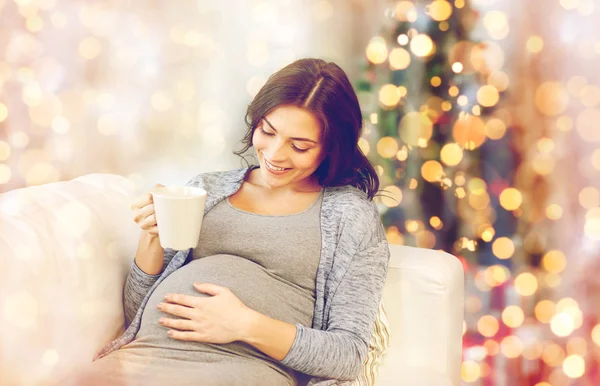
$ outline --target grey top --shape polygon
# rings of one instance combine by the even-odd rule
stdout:
[[[231,205],[228,200],[222,201],[206,214],[197,247],[193,249],[192,260],[167,277],[152,293],[144,309],[139,330],[134,341],[121,348],[118,352],[123,362],[142,356],[154,356],[153,367],[173,367],[173,361],[182,361],[176,366],[185,377],[202,380],[203,384],[222,383],[228,377],[228,384],[247,385],[255,383],[260,374],[261,380],[270,379],[270,384],[292,385],[305,376],[297,373],[255,348],[242,342],[215,344],[177,340],[166,336],[168,328],[157,323],[160,317],[179,318],[156,309],[156,305],[162,301],[165,294],[176,293],[202,297],[209,296],[193,289],[193,282],[208,282],[229,288],[244,304],[265,315],[292,324],[298,323],[311,327],[314,310],[316,273],[320,258],[321,237],[320,226],[320,213],[322,197],[321,192],[309,207],[300,213],[284,216],[267,216],[246,212]],[[263,369],[244,367],[248,360],[266,365]],[[213,364],[220,353],[219,366],[201,366],[202,362]]]
[[[315,286],[315,302],[312,328],[296,322],[297,334],[288,355],[280,363],[292,369],[313,376],[307,385],[324,386],[338,384],[356,379],[367,354],[370,337],[380,302],[390,255],[382,224],[376,206],[362,191],[350,186],[325,187],[323,192],[320,221],[322,242]],[[165,249],[165,269],[158,275],[148,275],[133,264],[125,285],[124,294],[127,329],[122,336],[109,343],[98,352],[94,360],[103,357],[133,340],[140,327],[142,313],[154,289],[173,272],[183,266],[192,250],[178,251]],[[205,214],[217,204],[238,191],[249,169],[243,168],[225,172],[202,173],[191,180],[186,185],[203,187],[208,193]]]

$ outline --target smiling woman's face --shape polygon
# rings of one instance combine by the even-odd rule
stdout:
[[[252,141],[260,166],[260,171],[263,182],[272,188],[282,187],[290,184],[297,187],[315,184],[315,178],[310,178],[321,163],[323,150],[320,125],[317,119],[308,111],[293,105],[284,105],[273,110],[260,121],[254,132]]]

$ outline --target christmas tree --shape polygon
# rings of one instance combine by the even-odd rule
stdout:
[[[500,207],[500,194],[505,194],[507,202],[512,205],[519,199],[508,188],[514,165],[506,126],[501,119],[491,115],[496,108],[507,85],[505,74],[490,66],[486,58],[487,44],[471,41],[469,35],[478,15],[463,1],[434,0],[430,1],[400,1],[387,10],[381,31],[368,44],[363,78],[357,82],[356,87],[366,121],[361,147],[377,167],[383,190],[380,200],[382,207],[382,217],[390,242],[444,250],[471,262],[487,265],[510,263],[501,252],[510,247],[506,241],[515,229],[514,216]],[[492,242],[500,239],[497,248],[500,256],[492,252]]]

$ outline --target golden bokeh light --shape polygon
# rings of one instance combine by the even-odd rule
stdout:
[[[486,226],[480,235],[481,239],[486,242],[490,242],[494,238],[495,234],[495,230],[494,228],[490,226]]]
[[[564,359],[562,368],[566,375],[571,378],[580,378],[585,372],[585,361],[581,356],[577,355],[571,355]]]
[[[424,163],[421,168],[421,174],[425,180],[432,183],[440,180],[443,178],[444,174],[443,166],[437,161],[433,160],[429,160]]]
[[[550,323],[555,313],[555,303],[550,300],[542,300],[535,305],[534,311],[535,317],[542,323],[546,324]]]
[[[418,232],[417,232],[415,236],[416,246],[420,248],[432,249],[435,245],[436,239],[435,235],[430,231],[426,230],[422,230]]]
[[[600,131],[597,126],[597,122],[600,122],[600,109],[590,108],[584,110],[577,116],[576,127],[578,133],[583,140],[590,142],[600,142]]]
[[[468,360],[462,361],[461,376],[462,380],[466,382],[471,383],[475,382],[480,379],[481,375],[481,368],[480,364],[474,361]]]
[[[542,356],[543,361],[550,366],[556,366],[560,364],[564,360],[565,356],[565,352],[561,346],[551,341],[544,349]]]
[[[396,4],[395,12],[394,13],[397,20],[405,22],[413,22],[417,20],[417,9],[412,1],[401,1]]]
[[[522,353],[523,349],[523,345],[521,339],[516,336],[512,335],[506,337],[501,341],[500,345],[500,349],[502,353],[508,358],[515,358],[519,357]]]
[[[581,206],[587,209],[591,209],[600,206],[600,192],[596,187],[590,186],[582,189],[579,194],[579,202]]]
[[[483,23],[489,34],[493,39],[497,40],[501,40],[505,38],[508,34],[509,30],[508,19],[506,13],[499,11],[488,11],[483,18]]]
[[[8,116],[8,109],[1,101],[0,104],[0,123],[4,121],[5,121]]]
[[[9,182],[11,180],[12,176],[12,172],[9,166],[5,164],[0,163],[0,184],[5,184]]]
[[[435,76],[431,78],[430,83],[433,87],[437,87],[441,85],[442,81],[440,77],[439,76]]]
[[[468,98],[466,95],[460,95],[457,99],[457,104],[464,107],[465,106],[469,103]]]
[[[395,156],[398,150],[398,144],[395,138],[391,137],[382,137],[377,144],[377,150],[378,154],[385,158],[391,158]]]
[[[55,366],[58,362],[60,358],[59,354],[56,350],[52,349],[47,349],[49,350],[45,350],[41,360],[43,364],[49,367]]]
[[[564,253],[558,250],[550,250],[543,256],[542,261],[542,265],[547,272],[557,274],[562,272],[566,268],[567,262],[566,257]]]
[[[586,107],[597,107],[600,103],[600,87],[593,85],[587,85],[580,91],[579,96],[581,103]]]
[[[411,57],[409,52],[403,48],[397,47],[392,50],[389,55],[389,61],[391,70],[403,70],[409,67],[411,61]]]
[[[370,152],[370,145],[368,141],[364,138],[360,137],[362,138],[359,138],[358,145],[361,151],[364,155],[368,155]]]
[[[556,122],[556,126],[560,131],[564,131],[564,132],[572,130],[572,129],[574,125],[572,117],[564,115],[559,117],[558,117]]]
[[[499,343],[492,339],[486,339],[483,345],[485,348],[487,352],[488,356],[493,356],[497,355],[500,351],[500,347]]]
[[[519,307],[514,305],[510,305],[505,308],[502,312],[502,319],[503,323],[509,327],[513,328],[517,328],[523,324],[524,319],[524,315],[523,310]]]
[[[399,45],[403,46],[407,45],[409,41],[409,37],[405,34],[401,34],[397,37],[397,41]]]
[[[455,122],[453,129],[453,136],[456,142],[462,147],[466,149],[471,150],[478,148],[485,142],[486,138],[485,124],[480,117],[472,116],[468,116],[457,119]]]
[[[483,179],[479,178],[471,178],[468,183],[467,185],[469,192],[470,192],[474,194],[481,194],[486,193],[487,189],[487,185],[485,181]]]
[[[489,138],[493,140],[497,140],[502,138],[505,134],[507,129],[505,123],[501,119],[492,117],[493,118],[488,119],[485,125],[485,135]]]
[[[494,316],[490,315],[484,315],[478,320],[477,324],[477,328],[480,333],[484,336],[490,338],[496,335],[499,329],[499,325],[498,321]]]
[[[381,202],[388,207],[395,207],[401,204],[403,196],[402,192],[400,188],[394,185],[390,185],[383,189],[383,192],[381,198]]]
[[[430,5],[426,6],[426,12],[433,20],[438,21],[444,21],[448,19],[452,14],[453,9],[452,4],[445,0],[434,0]]]
[[[551,220],[557,220],[561,218],[563,214],[563,209],[560,205],[556,204],[551,204],[546,207],[546,216]]]
[[[82,58],[89,60],[93,59],[100,55],[102,50],[102,46],[100,42],[97,38],[93,37],[87,37],[80,42],[79,47],[79,53]]]
[[[419,34],[412,38],[410,42],[410,49],[416,56],[421,57],[427,57],[435,53],[436,48],[435,44],[429,36],[424,34]]]
[[[551,329],[554,334],[559,337],[565,337],[571,334],[575,328],[574,320],[568,313],[560,312],[552,317],[550,324]]]
[[[496,43],[492,41],[485,41],[475,45],[471,52],[471,63],[476,71],[482,74],[487,75],[494,71],[501,71],[504,65],[505,55],[501,47]]]
[[[438,230],[442,229],[443,225],[443,224],[442,220],[438,217],[436,216],[434,216],[430,218],[430,224],[434,229]]]
[[[537,342],[533,343],[528,341],[523,350],[523,358],[529,360],[539,360],[543,352],[544,346],[541,342]]]
[[[493,86],[489,85],[485,85],[480,87],[477,93],[477,99],[480,104],[485,107],[489,107],[493,106],[497,104],[499,100],[499,93],[497,89]]]
[[[543,82],[537,89],[535,95],[535,104],[538,110],[543,114],[551,117],[560,115],[566,110],[569,100],[569,96],[566,88],[559,82]]]
[[[400,91],[399,93],[398,87],[392,84],[387,84],[382,86],[379,92],[379,99],[381,103],[385,106],[389,108],[394,107],[398,104],[401,98]]]
[[[7,142],[0,140],[0,162],[3,161],[7,160],[10,157],[11,153],[11,148],[9,144]]]
[[[559,0],[560,5],[564,8],[568,10],[574,9],[578,7],[579,3],[579,0]]]
[[[515,279],[515,288],[518,293],[523,296],[530,296],[536,293],[538,289],[538,283],[537,279],[533,274],[528,272],[525,272],[518,275]]]
[[[454,143],[448,143],[441,148],[440,155],[441,161],[445,164],[449,166],[455,166],[459,164],[463,158],[463,150],[458,144]]]
[[[386,233],[386,237],[387,241],[391,244],[402,245],[404,245],[404,237],[400,232],[396,226],[392,226],[387,229]]]
[[[518,209],[521,205],[523,201],[522,195],[520,191],[514,188],[507,188],[502,191],[499,197],[500,202],[501,206],[507,210],[512,211]]]
[[[489,74],[487,79],[487,83],[495,88],[500,92],[505,91],[508,87],[510,83],[510,79],[508,75],[503,71],[495,70]]]
[[[538,153],[532,158],[531,163],[532,169],[538,174],[544,176],[550,175],[554,171],[556,163],[555,162],[555,158],[551,155],[542,153]]]
[[[433,131],[433,124],[430,118],[426,115],[419,112],[408,112],[401,120],[399,126],[399,133],[400,137],[407,145],[418,146],[419,142],[419,139],[429,140],[431,138]]]
[[[366,53],[367,59],[371,62],[375,64],[380,64],[386,61],[388,56],[388,51],[386,42],[384,38],[380,36],[374,36],[370,41],[366,49]]]
[[[539,139],[536,144],[537,149],[541,152],[544,153],[550,153],[554,150],[555,146],[555,145],[554,141],[550,138],[545,137],[540,139]]]
[[[593,341],[596,345],[596,346],[600,347],[600,323],[594,326],[591,332],[591,336]]]
[[[507,259],[513,256],[515,249],[514,243],[510,238],[506,237],[499,237],[493,242],[492,246],[492,250],[495,256],[501,259]]]
[[[493,265],[488,267],[484,270],[483,279],[487,285],[491,288],[499,286],[503,284],[510,279],[511,275],[509,270],[505,267],[501,265]]]
[[[526,46],[528,51],[532,53],[538,53],[542,50],[544,46],[544,42],[542,38],[537,35],[533,35],[535,36],[531,36],[527,39]]]
[[[598,170],[600,170],[600,148],[593,151],[591,158],[591,163],[594,168]]]

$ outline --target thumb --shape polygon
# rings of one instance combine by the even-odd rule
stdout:
[[[214,296],[220,294],[221,294],[224,289],[224,287],[209,283],[199,283],[195,282],[194,287],[200,292],[208,294]]]

